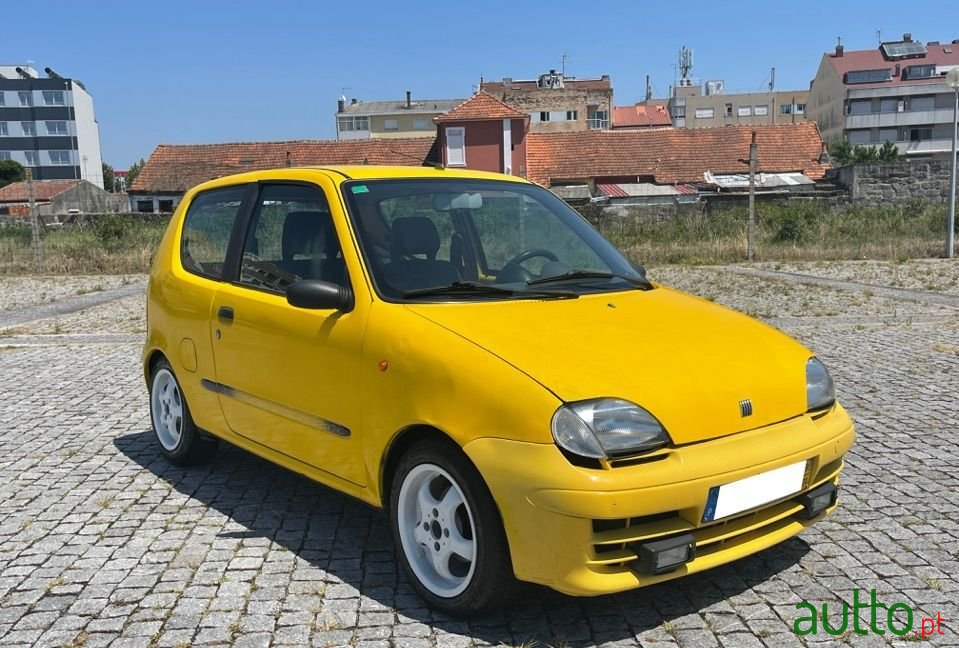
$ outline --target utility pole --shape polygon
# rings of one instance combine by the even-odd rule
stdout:
[[[755,204],[755,174],[757,162],[757,154],[756,131],[752,131],[751,142],[749,152],[749,190],[748,213],[747,248],[747,260],[751,262],[754,257]]]
[[[946,258],[953,258],[954,254],[955,211],[956,197],[957,167],[957,136],[959,136],[959,68],[948,71],[947,78],[947,85],[954,90],[954,109],[952,131],[951,165],[947,231]]]
[[[32,234],[32,242],[34,251],[36,272],[41,275],[43,271],[43,264],[39,228],[39,216],[37,212],[33,184],[33,170],[30,166],[25,169],[25,180],[27,191]]]

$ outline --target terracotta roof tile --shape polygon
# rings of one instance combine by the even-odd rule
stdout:
[[[889,69],[892,73],[898,63],[902,70],[908,66],[921,65],[931,65],[946,66],[959,65],[959,44],[948,44],[926,45],[926,55],[921,57],[892,60],[887,60],[879,49],[845,51],[842,56],[837,56],[833,53],[828,53],[824,55],[841,79],[846,72],[866,70]],[[944,83],[944,77],[908,80],[903,81],[900,77],[893,76],[891,81],[871,84],[855,84],[849,87],[861,88],[890,86],[902,83],[909,84],[919,84],[933,82]]]
[[[191,145],[158,145],[130,189],[131,193],[181,193],[200,183],[223,176],[249,171],[288,166],[342,165],[357,164],[414,166],[420,160],[438,161],[435,137],[382,139],[376,138],[338,141],[304,140],[281,142],[232,143]]]
[[[655,104],[641,105],[637,104],[632,106],[621,106],[613,108],[612,123],[612,128],[640,127],[671,126],[671,120],[667,106],[663,104]]]
[[[527,137],[527,169],[530,180],[549,186],[550,180],[570,180],[586,178],[641,176],[652,178],[659,184],[704,183],[704,172],[720,173],[742,173],[747,167],[741,160],[747,159],[752,130],[757,132],[759,172],[802,172],[813,180],[822,178],[828,166],[818,162],[822,147],[821,136],[814,122],[792,125],[758,126],[731,126],[697,129],[654,129],[574,132],[570,133],[529,133]]]
[[[36,180],[33,182],[34,198],[38,201],[47,201],[79,184],[82,180]],[[25,182],[15,182],[0,189],[0,202],[24,202],[29,200]]]
[[[434,122],[442,122],[476,120],[520,118],[529,118],[528,114],[522,112],[500,101],[484,91],[480,91],[452,110],[444,114],[434,118]]]

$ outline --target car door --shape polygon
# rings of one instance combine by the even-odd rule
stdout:
[[[346,222],[341,209],[332,214],[328,197],[337,195],[331,181],[326,191],[315,185],[287,183],[262,183],[245,232],[238,273],[233,282],[221,284],[212,306],[211,327],[217,381],[210,387],[217,391],[228,426],[236,433],[266,447],[362,486],[366,483],[360,432],[359,358],[369,303],[360,299],[350,312],[302,309],[291,306],[285,298],[286,287],[301,279],[320,279],[346,286],[351,285],[342,253]]]

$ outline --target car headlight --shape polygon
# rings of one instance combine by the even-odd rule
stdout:
[[[551,424],[553,438],[560,447],[578,456],[600,459],[652,450],[667,444],[670,440],[664,428],[654,416],[644,409],[626,400],[610,398],[599,398],[564,404],[554,414]]]
[[[835,391],[834,384],[825,366],[817,358],[810,358],[806,366],[807,402],[807,407],[809,411],[824,409],[831,406],[835,401]]]

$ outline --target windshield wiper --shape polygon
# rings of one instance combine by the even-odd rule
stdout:
[[[432,287],[403,292],[403,298],[413,298],[427,296],[435,296],[467,294],[494,294],[508,296],[518,296],[527,297],[532,296],[556,298],[578,298],[576,293],[541,290],[518,290],[505,288],[492,285],[466,281],[458,281],[446,286]]]
[[[527,281],[528,286],[579,279],[621,279],[635,286],[644,290],[649,290],[653,288],[652,284],[644,278],[634,278],[607,272],[574,269],[561,274],[547,277],[542,277]]]

